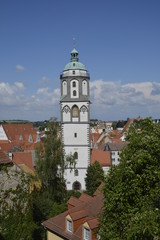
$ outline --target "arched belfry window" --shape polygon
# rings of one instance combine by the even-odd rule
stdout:
[[[75,89],[73,92],[73,96],[76,96],[77,94]]]
[[[72,109],[72,117],[78,117],[79,113],[79,110],[77,106],[75,104]]]
[[[67,82],[65,81],[63,81],[63,93],[61,94],[66,95],[67,95]]]
[[[76,83],[77,82],[73,81],[72,86],[75,87],[76,87]]]
[[[82,93],[83,95],[87,95],[88,94],[88,90],[87,81],[85,80],[83,80],[82,85]]]

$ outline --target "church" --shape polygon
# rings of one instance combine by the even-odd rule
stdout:
[[[66,64],[60,77],[61,83],[61,96],[60,101],[61,119],[62,141],[64,146],[64,150],[66,155],[73,154],[76,160],[76,165],[74,170],[70,171],[70,168],[66,169],[65,174],[66,184],[67,190],[85,190],[85,179],[88,166],[90,163],[90,108],[89,85],[90,75],[86,69],[85,65],[79,62],[79,55],[78,51],[74,47],[71,54],[70,62]]]

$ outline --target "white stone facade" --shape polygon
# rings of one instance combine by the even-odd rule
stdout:
[[[65,155],[70,155],[71,154],[75,156],[76,162],[76,166],[74,170],[67,169],[65,172],[65,175],[67,190],[73,190],[71,189],[80,190],[85,190],[85,180],[87,168],[90,163],[90,112],[89,89],[89,75],[87,71],[84,66],[78,60],[78,52],[74,49],[71,53],[71,63],[67,64],[68,68],[65,67],[65,69],[61,75],[61,98],[60,102],[61,110],[61,117],[62,137],[62,141],[64,145]],[[77,69],[81,67],[84,69]]]

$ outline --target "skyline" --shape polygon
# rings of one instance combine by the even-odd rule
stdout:
[[[87,1],[82,0],[79,4],[72,0],[68,2],[64,1],[50,0],[45,1],[41,0],[33,1],[7,0],[0,3],[0,34],[1,38],[0,51],[0,92],[1,120],[10,119],[43,120],[53,117],[60,119],[60,108],[59,104],[60,96],[60,74],[65,66],[70,60],[70,53],[73,48],[73,38],[75,38],[76,48],[79,53],[79,59],[86,67],[90,73],[91,117],[103,120],[117,120],[141,116],[143,117],[151,116],[154,118],[160,118],[160,27],[160,4],[159,0],[149,1],[150,0],[130,1],[125,0],[119,1],[103,0],[99,2]]]

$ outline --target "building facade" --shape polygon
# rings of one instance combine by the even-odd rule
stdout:
[[[65,175],[67,190],[85,190],[85,179],[87,168],[90,163],[90,110],[89,87],[89,83],[90,77],[88,72],[83,64],[79,62],[78,53],[76,49],[74,48],[71,53],[71,58],[69,63],[65,67],[60,77],[61,83],[61,97],[60,101],[61,111],[62,140],[64,146],[65,154],[67,155],[71,154],[75,156],[76,162],[76,168],[71,171],[69,167],[65,172]]]

